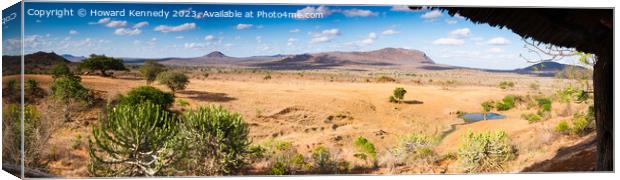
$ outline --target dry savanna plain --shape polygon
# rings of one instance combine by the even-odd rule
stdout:
[[[342,70],[283,70],[279,71],[236,68],[178,68],[190,77],[186,89],[175,92],[175,102],[171,109],[181,112],[207,105],[220,105],[232,112],[239,113],[250,128],[249,136],[254,146],[276,141],[289,142],[294,150],[309,160],[314,149],[320,146],[327,148],[334,160],[347,163],[347,173],[377,174],[460,173],[468,172],[459,161],[458,154],[464,137],[467,133],[503,131],[508,137],[508,142],[514,149],[514,157],[489,172],[504,172],[511,173],[525,171],[547,171],[532,166],[538,163],[551,160],[561,152],[561,148],[573,146],[592,139],[593,133],[579,136],[563,134],[557,131],[557,124],[573,118],[574,113],[587,111],[588,104],[569,101],[565,104],[554,99],[558,90],[580,81],[513,73],[462,69],[405,71],[397,70],[356,71]],[[87,108],[74,107],[70,122],[56,122],[43,149],[42,161],[47,162],[47,172],[56,176],[71,177],[89,176],[88,140],[104,109],[101,105]],[[135,68],[130,70],[115,72],[112,77],[81,75],[83,86],[94,91],[104,104],[120,94],[124,94],[132,89],[146,84]],[[521,97],[514,107],[504,111],[490,110],[505,115],[504,119],[485,120],[474,122],[467,122],[459,115],[465,112],[476,113],[484,112],[481,103],[488,101],[499,101],[510,95]],[[399,159],[394,150],[403,144],[402,140],[412,134],[426,136],[433,140],[427,153],[418,158],[404,161]],[[549,114],[544,120],[533,122],[524,119],[524,114],[536,112],[526,97],[549,96],[553,101]],[[359,151],[354,142],[359,137],[363,137],[373,144],[376,154],[374,165],[356,155]],[[43,116],[42,121],[60,117],[59,110],[51,100],[42,100],[35,105]],[[271,168],[269,163],[251,163],[241,174],[263,174]],[[26,74],[24,78],[37,80],[43,89],[48,89],[53,78],[49,75]],[[390,103],[389,99],[396,87],[402,87],[407,91],[402,101]],[[153,86],[164,91],[169,91],[168,87],[154,82]],[[4,83],[18,76],[3,76]],[[500,87],[501,82],[512,82],[512,86]],[[311,171],[300,171],[296,174],[317,174]],[[591,164],[593,160],[574,163]],[[571,164],[565,166],[584,166]]]

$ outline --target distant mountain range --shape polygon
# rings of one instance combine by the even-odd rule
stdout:
[[[24,63],[25,65],[24,69],[26,73],[39,73],[46,72],[54,65],[60,63],[69,63],[69,61],[63,57],[52,52],[52,53],[41,52],[37,52],[32,54],[28,54],[24,56]],[[3,65],[2,63],[2,75],[9,74],[19,74],[21,70],[21,56],[2,56]]]
[[[334,69],[364,70],[381,69],[398,69],[413,70],[417,69],[432,70],[465,69],[481,70],[492,72],[508,72],[524,74],[534,74],[548,76],[569,67],[586,70],[584,67],[563,64],[551,61],[542,62],[523,68],[512,70],[498,70],[478,69],[437,64],[422,51],[399,48],[386,48],[377,50],[362,52],[357,51],[349,52],[333,51],[335,52],[309,53],[303,54],[263,56],[239,57],[230,57],[218,51],[211,52],[203,56],[191,58],[177,58],[173,57],[169,58],[152,59],[138,58],[122,58],[126,64],[140,64],[147,60],[151,60],[156,61],[162,64],[178,66],[208,66],[254,68],[278,70]],[[62,62],[78,62],[87,58],[83,56],[75,56],[67,54],[59,55],[54,53],[38,52],[32,54],[26,55],[26,63],[32,70],[39,71],[47,69],[51,65]],[[16,73],[19,65],[13,62],[19,62],[19,56],[3,56],[4,65],[2,71]]]

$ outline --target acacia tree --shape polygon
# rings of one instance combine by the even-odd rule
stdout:
[[[89,151],[90,161],[89,172],[95,176],[145,176],[170,175],[174,173],[174,164],[184,157],[186,149],[186,145],[184,140],[178,136],[179,129],[174,114],[164,110],[161,106],[147,102],[138,105],[121,104],[108,111],[106,116],[101,116],[98,127],[93,128],[92,136],[89,140]]]
[[[80,67],[83,68],[87,69],[91,71],[100,71],[101,75],[104,76],[108,76],[110,75],[106,73],[106,71],[111,70],[127,70],[127,69],[124,65],[122,60],[110,57],[108,57],[104,55],[100,55],[92,54],[90,57],[84,60],[80,63]]]
[[[189,78],[184,74],[180,72],[174,71],[166,71],[161,73],[157,76],[157,80],[162,84],[167,86],[173,93],[173,94],[178,90],[184,90],[189,82]]]
[[[145,61],[143,65],[140,67],[139,71],[144,78],[145,78],[147,85],[150,85],[154,80],[155,82],[156,78],[160,73],[165,71],[166,70],[164,65],[163,65],[151,60],[147,60],[149,61]]]

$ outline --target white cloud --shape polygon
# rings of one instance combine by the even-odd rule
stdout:
[[[195,23],[185,23],[177,26],[173,26],[161,25],[157,26],[154,30],[166,33],[169,32],[177,32],[189,30],[197,28]]]
[[[493,48],[491,48],[487,50],[488,52],[495,53],[499,53],[503,52],[503,49],[495,47]]]
[[[71,35],[75,35],[79,34],[79,32],[75,30],[70,30],[69,33]]]
[[[141,22],[137,23],[132,27],[134,28],[138,29],[136,28],[141,28],[150,24],[146,21]]]
[[[461,29],[457,29],[450,32],[449,35],[456,38],[463,38],[467,37],[471,34],[471,30],[468,28],[459,28]]]
[[[184,39],[184,36],[177,36],[174,38],[179,39]]]
[[[142,31],[139,29],[130,29],[124,28],[120,28],[115,30],[114,34],[122,36],[130,36],[137,35],[141,34]]]
[[[462,45],[464,44],[464,40],[460,39],[452,38],[440,38],[432,42],[432,44],[437,45],[452,45],[456,46],[458,45]]]
[[[349,9],[351,10],[346,10],[342,11],[343,14],[348,17],[362,17],[377,16],[378,14],[378,13],[370,11],[371,10],[353,9]]]
[[[447,19],[444,21],[448,24],[455,24],[459,21],[451,19]]]
[[[184,48],[188,49],[203,48],[205,47],[205,45],[201,43],[197,43],[191,42],[193,43],[186,43],[184,44]]]
[[[299,40],[294,38],[289,38],[287,41],[287,46],[291,46],[296,42]]]
[[[510,41],[505,38],[501,37],[497,37],[493,38],[487,41],[487,44],[492,45],[506,45],[510,43]]]
[[[235,27],[237,30],[241,30],[250,28],[254,25],[252,24],[239,24]]]
[[[207,41],[214,41],[218,39],[218,38],[212,35],[207,35],[207,37],[206,35],[204,39]]]
[[[293,29],[288,32],[296,33],[301,31],[299,30],[301,29],[296,29],[298,28],[294,29]]]
[[[339,29],[335,29],[329,29],[321,31],[323,32],[313,34],[310,43],[319,43],[328,42],[340,34],[340,33]]]
[[[462,16],[461,15],[457,13],[453,16],[456,18],[463,20],[466,18]]]
[[[332,11],[327,7],[322,5],[318,7],[313,7],[309,6],[307,7],[296,11],[296,18],[299,19],[304,19],[308,16],[307,15],[313,14],[315,15],[319,14],[322,14],[323,17],[326,17],[332,14]]]
[[[374,43],[374,42],[377,38],[377,37],[376,33],[372,32],[367,36],[367,37],[359,42],[360,45],[369,45],[373,43]]]
[[[442,16],[442,15],[441,11],[437,10],[434,10],[430,11],[422,15],[421,18],[430,20],[433,19],[437,18],[441,16]]]
[[[399,33],[401,33],[392,29],[388,29],[384,31],[383,30],[382,35],[394,35]]]
[[[103,18],[99,20],[97,20],[99,21],[93,24],[106,24],[110,22],[111,18]]]
[[[116,28],[125,27],[127,25],[127,21],[121,21],[113,20],[106,24],[107,27]]]

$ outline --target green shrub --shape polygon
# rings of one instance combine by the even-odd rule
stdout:
[[[177,102],[177,105],[181,107],[186,107],[190,105],[188,101],[181,99],[180,98]]]
[[[500,81],[499,87],[502,89],[506,89],[513,88],[515,86],[514,82],[510,81],[502,81],[501,83]]]
[[[200,107],[198,110],[186,112],[183,116],[184,131],[183,136],[191,142],[189,154],[195,164],[192,164],[189,170],[197,175],[214,175],[237,174],[246,164],[250,157],[249,145],[251,143],[248,136],[249,132],[249,127],[240,114],[232,113],[220,106]]]
[[[278,171],[287,174],[294,174],[298,171],[305,169],[309,169],[310,164],[307,163],[305,157],[301,154],[298,153],[291,142],[279,141],[272,139],[264,142],[264,157],[272,167],[279,167],[278,163],[279,164],[283,165],[284,171]]]
[[[400,87],[398,87],[394,89],[393,94],[393,95],[397,100],[402,101],[404,98],[404,96],[407,92],[404,88]]]
[[[265,75],[263,78],[264,80],[268,80],[272,79],[272,76],[269,74]]]
[[[332,159],[330,152],[326,147],[322,146],[317,146],[312,152],[312,157],[315,169],[316,167],[319,172],[332,172],[336,169],[336,165]]]
[[[515,107],[515,96],[511,95],[508,95],[504,97],[501,102],[497,102],[495,106],[495,108],[499,111],[505,111],[511,109]]]
[[[37,111],[36,106],[28,104],[24,105],[23,113],[21,105],[17,104],[3,104],[2,115],[2,164],[12,164],[17,165],[21,164],[21,157],[24,157],[24,167],[31,169],[41,169],[45,168],[45,164],[43,160],[43,153],[42,149],[45,147],[44,136],[49,133],[51,127],[43,126],[41,123],[41,114]],[[24,149],[21,148],[22,142],[22,133],[21,122],[22,112],[24,117],[23,132],[23,145]],[[23,152],[24,156],[19,155]]]
[[[71,111],[69,107],[72,102],[79,102],[88,104],[92,103],[91,98],[89,94],[89,90],[82,86],[79,79],[70,78],[66,77],[62,77],[55,79],[52,83],[50,87],[51,91],[51,95],[54,99],[59,100],[63,107],[62,109],[65,123],[66,122],[70,121],[70,113]]]
[[[547,98],[540,98],[536,99],[537,104],[540,110],[540,112],[550,112],[552,107],[552,103],[551,99]]]
[[[144,63],[140,68],[139,70],[140,74],[144,77],[147,83],[147,85],[152,83],[152,82],[156,80],[156,79],[159,74],[160,73],[166,70],[165,66],[160,64],[155,61],[149,60],[148,60],[144,62]]]
[[[31,103],[35,102],[38,99],[42,98],[46,96],[46,93],[44,89],[40,87],[38,82],[36,80],[32,79],[27,79],[26,82],[24,92],[24,99],[26,102],[27,103]]]
[[[385,76],[381,76],[377,78],[377,82],[395,82],[396,80],[396,79],[391,77]]]
[[[481,106],[483,110],[483,112],[487,113],[489,112],[494,108],[493,101],[486,101],[482,103],[481,102]]]
[[[503,131],[497,131],[495,132],[487,132],[477,133],[469,132],[463,136],[458,149],[458,154],[459,164],[464,168],[466,172],[485,172],[503,170],[503,165],[516,157],[516,152],[512,145],[511,146],[507,134]]]
[[[395,156],[397,160],[397,163],[402,164],[415,164],[415,162],[419,160],[426,161],[431,160],[435,153],[433,149],[436,144],[436,140],[430,137],[413,133],[403,137],[399,140],[399,144],[391,151]]]
[[[275,162],[277,163],[273,164],[268,173],[268,175],[284,175],[288,174],[286,165],[282,162]]]
[[[375,147],[369,140],[361,136],[357,138],[356,138],[353,144],[358,152],[353,155],[356,157],[365,161],[369,161],[371,162],[373,167],[377,167],[377,155]]]
[[[555,130],[555,131],[559,133],[566,134],[570,133],[570,128],[567,121],[566,120],[562,120],[556,125]]]
[[[92,135],[89,141],[89,151],[90,159],[89,172],[94,176],[119,176],[117,177],[170,175],[174,170],[174,164],[184,157],[186,150],[185,138],[181,138],[178,133],[179,128],[176,122],[175,116],[169,112],[162,109],[161,106],[148,102],[136,105],[121,104],[109,110],[105,116],[100,116],[99,125],[93,128]]]
[[[594,129],[593,125],[594,119],[593,112],[592,114],[588,113],[576,113],[573,117],[572,122],[571,133],[577,135],[585,135],[593,131]]]
[[[525,113],[527,114],[522,114],[521,117],[526,120],[530,123],[533,123],[538,122],[542,120],[542,118],[539,114],[533,113]]]
[[[50,70],[53,79],[62,78],[64,77],[65,78],[75,79],[79,81],[81,81],[81,78],[73,73],[68,66],[67,63],[61,63],[54,65]]]
[[[159,73],[156,79],[158,80],[160,84],[166,85],[172,92],[174,94],[176,91],[185,89],[187,85],[188,83],[189,85],[189,78],[184,74],[180,72],[172,71],[165,71],[160,73]]]
[[[164,92],[154,87],[150,86],[141,86],[133,89],[128,92],[126,96],[121,96],[118,101],[121,104],[135,105],[143,103],[147,101],[160,106],[165,109],[171,106],[174,101],[174,95],[171,93]]]
[[[21,85],[19,85],[18,80],[14,79],[10,79],[6,84],[3,84],[2,89],[2,97],[3,103],[21,103]]]

